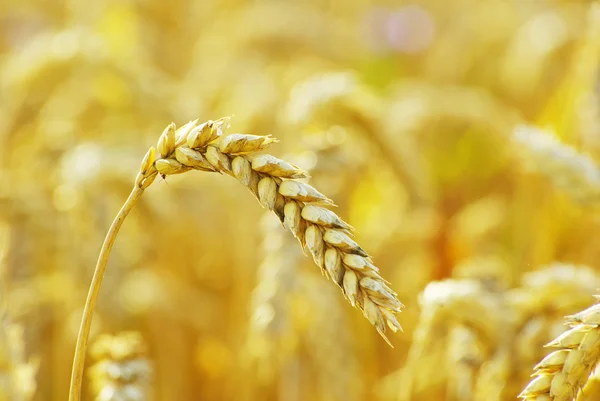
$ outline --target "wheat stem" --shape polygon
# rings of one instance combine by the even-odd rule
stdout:
[[[80,400],[84,365],[89,336],[94,310],[112,247],[121,226],[127,216],[137,201],[143,193],[144,189],[137,182],[112,224],[106,236],[99,255],[86,301],[77,340],[72,370],[69,397],[69,401],[76,401]]]

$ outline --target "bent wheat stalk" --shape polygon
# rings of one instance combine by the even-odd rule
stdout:
[[[379,270],[368,255],[352,238],[353,228],[325,206],[334,206],[333,201],[309,185],[298,179],[308,178],[307,173],[287,162],[270,155],[256,154],[278,140],[268,136],[235,134],[223,136],[222,131],[228,124],[229,118],[197,124],[197,119],[177,129],[172,122],[160,136],[156,148],[151,147],[144,157],[131,194],[110,228],[100,254],[86,303],[76,347],[73,365],[69,401],[80,400],[82,377],[88,338],[93,312],[110,252],[118,231],[124,219],[146,188],[152,184],[158,174],[165,176],[195,170],[224,173],[236,178],[253,193],[262,205],[276,214],[284,225],[300,242],[303,248],[308,249],[324,275],[335,282],[352,305],[362,310],[364,315],[390,345],[386,335],[386,323],[394,333],[401,327],[395,316],[403,306],[396,298],[396,294],[379,274]]]
[[[600,304],[597,304],[581,312],[567,317],[567,321],[571,328],[549,343],[547,347],[557,348],[557,350],[551,353],[535,366],[534,378],[518,396],[526,401],[540,400],[565,401],[574,400],[588,380],[600,360]]]

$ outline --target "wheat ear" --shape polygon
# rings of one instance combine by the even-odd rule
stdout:
[[[518,126],[514,131],[512,138],[520,156],[528,169],[538,172],[547,177],[555,186],[564,191],[579,202],[592,204],[600,202],[600,170],[592,158],[586,154],[580,153],[572,147],[559,141],[551,133],[532,126]]]
[[[352,306],[358,307],[386,341],[391,345],[385,334],[387,324],[393,332],[402,329],[395,316],[403,306],[396,298],[396,294],[379,274],[370,257],[352,238],[353,228],[324,206],[334,206],[333,201],[309,185],[298,180],[309,176],[301,169],[276,157],[257,153],[278,140],[268,136],[261,136],[237,134],[222,137],[222,131],[228,124],[229,118],[197,124],[197,119],[176,129],[174,122],[167,126],[158,140],[156,148],[151,147],[145,155],[132,192],[111,226],[101,250],[86,303],[76,347],[72,373],[69,401],[78,401],[80,397],[85,354],[94,309],[109,255],[120,226],[145,189],[152,184],[158,174],[165,176],[196,170],[225,173],[236,178],[254,194],[262,205],[276,214],[284,225],[312,255],[323,274],[330,278],[340,287]]]
[[[534,378],[518,396],[527,401],[551,400],[556,401],[570,401],[574,399],[589,379],[591,374],[600,361],[600,303],[566,318],[567,322],[572,328],[546,345],[548,347],[557,348],[557,350],[551,353],[535,366]]]
[[[385,339],[386,322],[393,332],[401,328],[395,316],[403,306],[396,298],[396,294],[379,274],[370,257],[352,238],[353,228],[325,206],[334,206],[333,201],[309,185],[299,180],[309,176],[296,166],[270,155],[256,153],[278,140],[267,136],[235,134],[222,136],[222,128],[228,120],[224,119],[198,125],[195,121],[188,123],[176,132],[173,124],[166,128],[158,143],[158,156],[152,163],[153,168],[149,168],[143,181],[152,180],[157,172],[166,175],[182,173],[192,169],[225,173],[234,177],[251,191],[263,206],[276,214],[284,225],[312,255],[315,262],[321,269],[322,273],[333,280],[341,289],[351,304],[361,309],[366,317]],[[155,151],[151,148],[145,159],[149,165],[154,157]]]

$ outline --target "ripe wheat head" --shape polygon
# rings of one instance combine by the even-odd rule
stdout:
[[[161,135],[156,148],[152,147],[145,156],[135,183],[141,189],[148,187],[158,174],[167,175],[183,173],[194,169],[228,174],[234,177],[252,192],[262,205],[276,214],[284,225],[300,242],[303,248],[307,249],[324,274],[339,286],[350,303],[363,311],[364,316],[371,322],[386,341],[386,324],[394,332],[401,328],[395,316],[403,306],[398,300],[395,293],[381,276],[369,255],[352,238],[353,228],[334,213],[326,206],[334,206],[333,201],[300,179],[308,178],[308,174],[296,166],[270,155],[258,153],[277,140],[269,136],[234,134],[223,136],[223,130],[229,122],[227,118],[198,124],[195,120],[177,129],[174,124],[170,124]]]

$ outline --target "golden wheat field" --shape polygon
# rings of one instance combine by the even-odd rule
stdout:
[[[600,400],[600,199],[600,2],[580,0],[252,0],[52,0],[1,0],[0,11],[0,401],[90,400],[101,401],[409,401]]]

